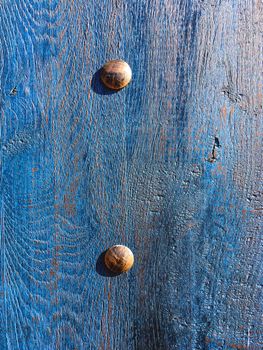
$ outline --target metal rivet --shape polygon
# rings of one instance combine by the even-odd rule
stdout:
[[[123,245],[115,245],[110,248],[107,251],[105,255],[105,264],[108,269],[115,273],[119,273],[126,272],[132,268],[134,261],[134,256],[131,250],[127,247]]]
[[[101,72],[101,76],[100,76],[103,83],[109,88],[114,90],[118,90],[123,88],[128,85],[131,80],[132,76],[132,72],[130,66],[125,61],[121,60],[113,60],[108,62],[102,67]]]

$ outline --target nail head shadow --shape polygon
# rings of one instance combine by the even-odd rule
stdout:
[[[104,277],[115,277],[120,275],[122,273],[115,273],[111,271],[107,268],[105,264],[104,259],[106,252],[105,250],[103,253],[101,253],[97,260],[96,265],[96,272],[100,275]]]
[[[102,68],[101,68],[93,75],[91,83],[91,88],[96,94],[105,95],[110,95],[115,94],[120,90],[111,90],[105,86],[102,82],[100,78],[101,74]]]

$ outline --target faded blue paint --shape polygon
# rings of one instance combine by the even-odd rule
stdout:
[[[19,0],[14,2],[4,1],[0,5],[1,50],[0,54],[1,92],[1,233],[0,350],[107,349],[113,350],[262,349],[261,300],[261,277],[260,235],[262,231],[262,158],[260,132],[262,128],[262,74],[259,36],[263,13],[261,4],[232,1],[108,1],[44,1],[39,3]],[[105,276],[101,269],[100,255],[108,246],[119,243],[126,244],[134,251],[136,265],[128,274],[115,277]],[[132,66],[133,82],[119,93],[110,93],[99,82],[97,71],[108,59],[123,58]]]

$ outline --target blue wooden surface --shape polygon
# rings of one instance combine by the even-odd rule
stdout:
[[[170,0],[58,1],[2,0],[0,4],[1,144],[1,269],[0,348],[12,350],[90,349],[95,350],[262,349],[262,190],[262,43],[263,6],[261,1],[247,0]],[[112,244],[126,244],[134,251],[136,265],[129,273],[114,278],[103,275],[97,261],[101,253]],[[108,59],[124,58],[133,69],[133,81],[127,88],[111,95],[100,85],[95,73]]]

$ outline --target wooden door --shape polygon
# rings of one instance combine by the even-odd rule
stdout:
[[[1,148],[1,271],[0,350],[129,350],[262,349],[262,279],[262,155],[263,3],[259,0],[41,0],[2,0],[0,4]],[[99,80],[98,71],[105,62],[117,58],[123,59],[130,64],[133,74],[132,82],[123,90],[113,93],[103,87]],[[101,253],[113,244],[125,244],[134,251],[135,265],[131,271],[116,277],[108,276],[103,267]]]

